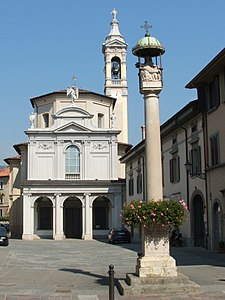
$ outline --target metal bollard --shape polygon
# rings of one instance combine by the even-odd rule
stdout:
[[[108,270],[109,278],[109,300],[114,300],[114,267],[113,265],[109,265],[109,272]]]

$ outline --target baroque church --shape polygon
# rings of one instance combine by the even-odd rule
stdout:
[[[104,95],[78,88],[75,84],[68,89],[51,92],[31,99],[33,111],[30,117],[30,128],[26,130],[27,142],[13,146],[20,156],[19,162],[18,175],[20,179],[21,196],[15,200],[14,206],[11,207],[10,223],[12,235],[27,240],[39,238],[51,238],[57,240],[68,238],[90,239],[106,236],[110,228],[121,226],[120,212],[125,198],[125,171],[119,160],[131,147],[128,143],[128,130],[127,101],[128,93],[126,69],[126,57],[127,45],[119,30],[119,24],[117,18],[117,12],[113,9],[112,14],[111,29],[102,46],[102,50],[105,63],[105,72]]]

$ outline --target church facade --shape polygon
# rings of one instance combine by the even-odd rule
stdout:
[[[22,207],[22,218],[11,219],[11,226],[12,236],[22,236],[22,239],[31,240],[37,238],[52,238],[56,240],[61,240],[65,238],[74,238],[89,239],[106,236],[110,228],[121,226],[120,212],[125,198],[125,189],[124,170],[121,166],[119,160],[130,147],[127,143],[128,139],[127,118],[127,89],[126,66],[126,53],[127,45],[119,31],[118,22],[115,9],[112,13],[111,29],[102,48],[105,61],[105,95],[80,89],[75,85],[67,89],[53,92],[30,99],[34,111],[30,117],[30,128],[25,132],[27,136],[27,142],[14,146],[21,159],[20,168],[21,195],[20,199]]]

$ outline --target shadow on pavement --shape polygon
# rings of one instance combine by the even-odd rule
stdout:
[[[173,247],[171,249],[171,255],[175,258],[177,265],[177,266],[181,266],[202,265],[207,265],[225,267],[225,255],[217,252],[215,251],[211,251],[207,249],[199,247],[183,247],[179,248]]]
[[[90,271],[85,271],[81,269],[73,268],[62,268],[58,270],[61,270],[59,271],[70,272],[76,274],[80,274],[86,276],[95,277],[96,279],[95,283],[99,283],[97,284],[102,285],[104,286],[108,285],[108,277],[106,276],[101,275],[89,272]]]
[[[132,243],[118,242],[114,244],[110,244],[108,241],[108,239],[94,239],[97,241],[103,243],[108,244],[113,247],[120,247],[131,250],[132,251],[136,252],[140,252],[141,248],[141,242],[135,241],[130,242]]]

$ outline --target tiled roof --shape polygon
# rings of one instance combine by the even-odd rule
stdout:
[[[9,176],[10,172],[10,167],[7,167],[1,170],[0,171],[0,177],[5,177]]]

